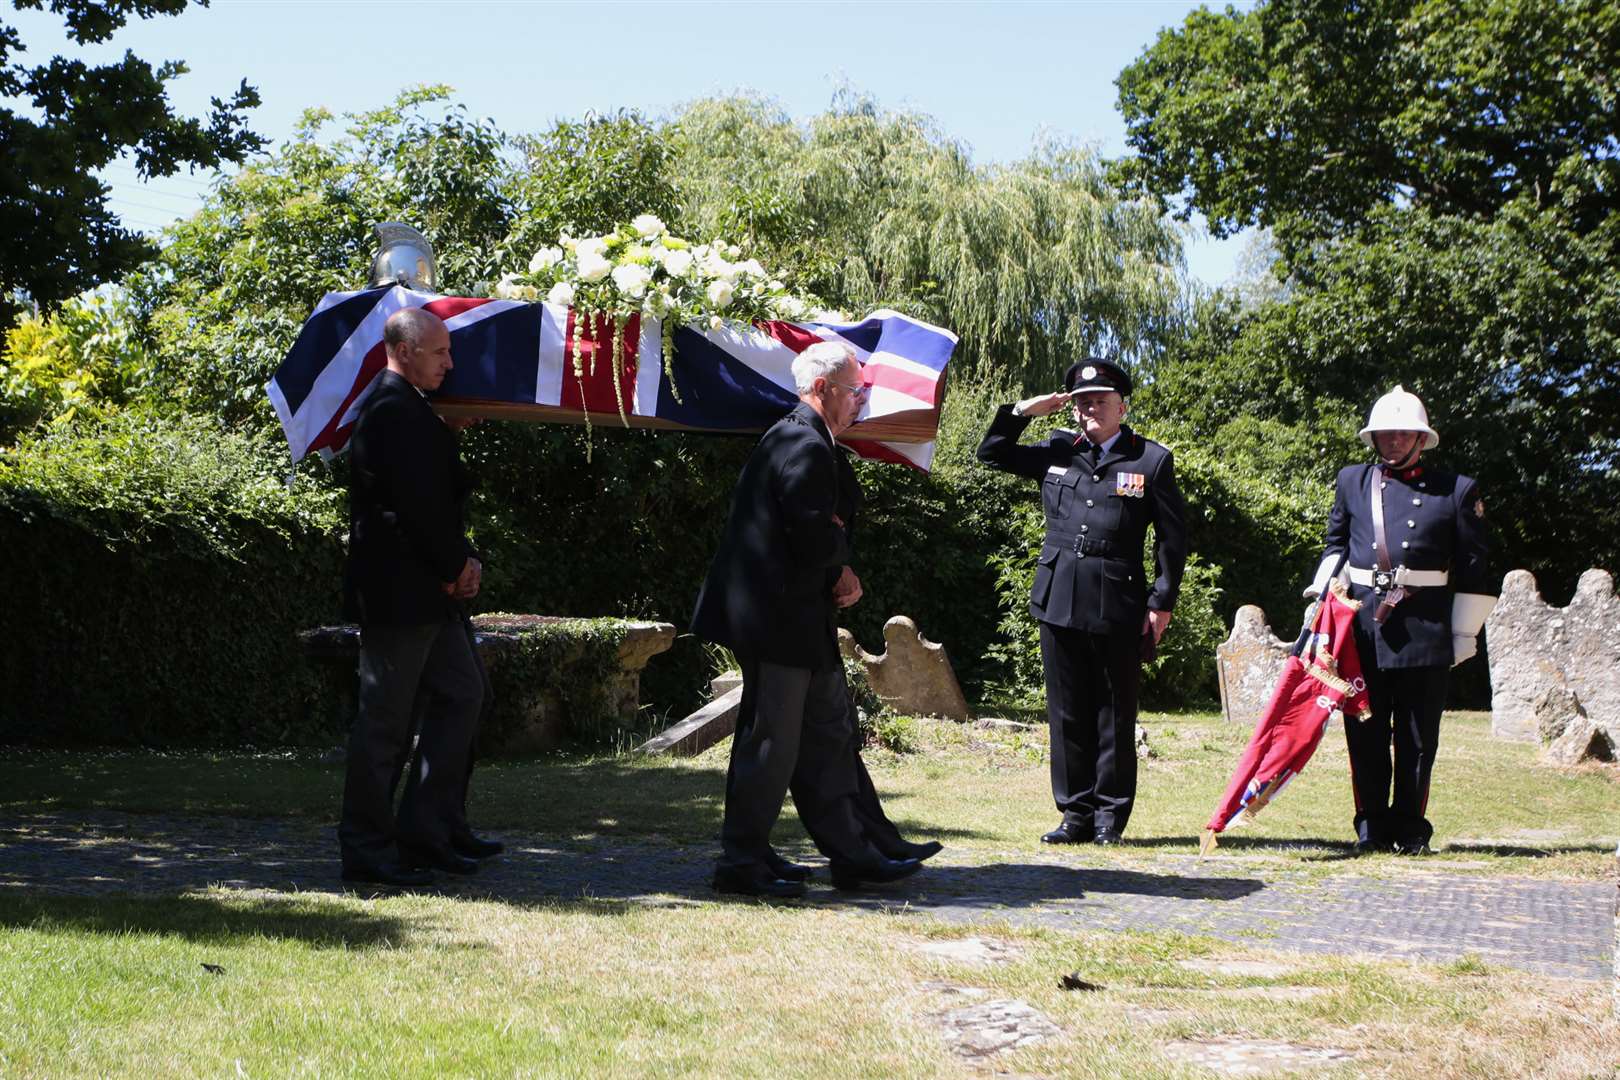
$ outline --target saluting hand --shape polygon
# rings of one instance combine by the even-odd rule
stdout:
[[[1019,416],[1045,416],[1059,411],[1070,403],[1070,394],[1064,390],[1023,400],[1015,404],[1014,411]]]

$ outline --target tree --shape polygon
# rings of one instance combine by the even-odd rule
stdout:
[[[155,247],[138,233],[125,228],[107,205],[108,188],[94,172],[128,151],[133,153],[136,168],[144,178],[169,176],[184,166],[214,168],[225,162],[239,162],[262,146],[263,139],[245,128],[244,111],[259,104],[258,93],[244,81],[227,102],[215,97],[207,122],[175,115],[167,104],[167,84],[187,71],[185,64],[170,60],[156,67],[128,52],[116,63],[94,66],[60,56],[32,67],[12,60],[25,49],[17,29],[0,22],[0,99],[24,101],[29,112],[0,107],[0,233],[7,241],[0,249],[0,315],[9,320],[16,293],[48,308],[101,282],[112,280],[155,254]],[[133,16],[143,18],[181,13],[189,0],[50,0],[50,9],[64,18],[69,38],[82,45],[105,42]],[[44,0],[12,0],[16,9],[44,7]]]
[[[1202,211],[1221,235],[1256,223],[1273,227],[1286,288],[1249,306],[1221,298],[1199,308],[1200,328],[1171,349],[1146,402],[1209,446],[1230,445],[1229,422],[1274,423],[1299,431],[1295,471],[1308,477],[1332,459],[1374,398],[1398,382],[1422,395],[1444,440],[1433,457],[1481,479],[1491,511],[1499,568],[1531,567],[1551,596],[1566,595],[1585,567],[1620,565],[1620,215],[1620,112],[1613,72],[1620,67],[1620,7],[1584,0],[1373,0],[1349,5],[1318,0],[1265,0],[1247,13],[1199,11],[1161,38],[1117,80],[1132,142],[1143,155],[1119,170],[1185,213]]]
[[[1157,353],[1178,299],[1180,238],[1152,200],[1122,197],[1090,149],[1058,142],[1042,145],[1024,160],[1003,166],[974,167],[965,148],[946,137],[923,115],[883,111],[867,100],[846,95],[804,127],[759,99],[735,98],[697,102],[676,118],[677,155],[672,172],[687,220],[699,235],[740,235],[768,265],[794,271],[797,285],[857,314],[872,306],[889,305],[956,330],[962,339],[953,359],[953,377],[1007,379],[1026,388],[1050,388],[1076,356],[1103,352],[1141,361]]]
[[[1620,102],[1613,72],[1620,69],[1620,7],[1604,0],[1265,0],[1248,12],[1199,10],[1160,38],[1116,79],[1129,142],[1139,155],[1122,169],[1149,190],[1181,201],[1178,212],[1203,211],[1218,237],[1255,224],[1276,228],[1285,255],[1307,242],[1355,230],[1379,207],[1397,202],[1440,215],[1485,218],[1522,197],[1538,208],[1560,207],[1578,235],[1597,229],[1620,205]]]

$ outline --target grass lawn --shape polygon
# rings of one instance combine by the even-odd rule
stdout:
[[[1620,827],[1620,769],[1599,765],[1557,770],[1536,765],[1534,746],[1491,739],[1488,714],[1461,712],[1445,718],[1430,807],[1438,856],[1424,862],[1436,870],[1602,878],[1612,875]],[[0,813],[86,809],[336,820],[343,768],[295,754],[0,751]],[[682,844],[713,844],[718,834],[727,742],[694,759],[555,756],[483,763],[475,775],[470,814],[482,829],[517,828],[551,834],[555,839],[656,838]],[[1038,837],[1058,821],[1049,796],[1044,727],[1021,732],[919,720],[912,727],[916,753],[868,750],[866,758],[892,817],[910,831],[941,839],[960,854],[1039,848]],[[1143,719],[1155,757],[1141,763],[1138,801],[1120,858],[1170,851],[1192,852],[1249,735],[1211,714],[1148,714]],[[1305,772],[1253,824],[1227,833],[1216,856],[1274,859],[1329,872],[1341,867],[1362,875],[1390,863],[1411,864],[1394,856],[1350,859],[1352,800],[1342,734],[1333,729]],[[782,828],[783,841],[803,840],[789,808]]]
[[[1313,1077],[1620,1076],[1620,1036],[1609,985],[1551,979],[1466,960],[1444,965],[1304,955],[1166,933],[1076,933],[998,925],[950,926],[917,914],[670,897],[666,904],[582,900],[515,903],[429,895],[382,897],[210,890],[165,897],[67,898],[0,882],[0,1076],[521,1076],[958,1077],[1005,1073],[1051,1077],[1187,1077],[1212,1075],[1184,1059],[1246,1039],[1351,1055],[1310,1070]],[[1620,814],[1620,775],[1613,769],[1546,770],[1535,765],[1533,748],[1489,740],[1487,716],[1448,716],[1431,806],[1440,852],[1422,867],[1457,873],[1612,878]],[[288,755],[12,752],[0,753],[0,819],[83,809],[335,819],[342,770]],[[475,820],[488,830],[521,829],[572,841],[651,838],[709,847],[718,828],[724,748],[694,759],[566,758],[490,763],[475,776]],[[941,837],[960,861],[1029,849],[1055,819],[1046,789],[1044,733],[918,723],[915,754],[868,754],[890,812],[918,834]],[[1205,714],[1144,717],[1157,757],[1145,762],[1131,847],[1092,854],[1124,865],[1192,847],[1247,736]],[[1307,774],[1212,859],[1312,873],[1404,874],[1412,860],[1345,858],[1350,804],[1342,740],[1332,732]],[[1055,1036],[989,1059],[956,1052],[944,1026],[953,1010],[1016,998],[1054,1022]],[[1002,963],[940,958],[924,946],[969,937],[995,939]],[[1098,990],[1063,990],[1058,980],[1072,971]]]

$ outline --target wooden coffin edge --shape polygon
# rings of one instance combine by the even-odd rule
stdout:
[[[443,417],[493,419],[581,425],[586,423],[585,411],[541,404],[466,398],[433,398],[433,408]],[[924,443],[937,439],[939,411],[935,409],[907,410],[860,422],[848,429],[840,438],[905,443]],[[657,417],[627,415],[628,426],[633,429],[678,430],[733,434],[761,433],[765,427],[711,428],[688,425]],[[626,424],[615,410],[599,411],[592,409],[588,421],[597,427],[622,427]]]

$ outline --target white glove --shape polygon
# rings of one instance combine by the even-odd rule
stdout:
[[[1331,553],[1324,556],[1316,571],[1312,581],[1302,592],[1303,598],[1314,601],[1319,598],[1323,591],[1327,588],[1332,576],[1333,570],[1339,559],[1339,554]]]
[[[1498,598],[1483,594],[1458,593],[1454,595],[1451,621],[1454,640],[1454,667],[1477,654],[1477,638]]]

